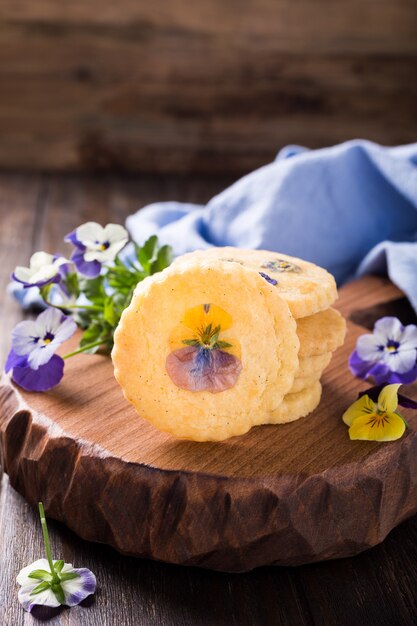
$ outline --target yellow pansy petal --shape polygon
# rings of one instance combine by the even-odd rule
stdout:
[[[383,417],[374,415],[366,415],[356,418],[349,429],[349,436],[351,440],[363,440],[384,442],[391,441],[398,439],[403,435],[406,427],[404,421],[396,413],[386,413]]]
[[[342,417],[344,423],[350,426],[355,419],[359,417],[368,415],[374,413],[376,407],[374,402],[370,399],[368,395],[364,395],[353,403],[345,412]]]
[[[381,411],[392,413],[397,410],[398,402],[398,390],[401,385],[399,384],[391,384],[385,386],[381,391],[378,397],[378,406]]]
[[[213,328],[220,326],[222,331],[228,329],[232,324],[232,319],[231,315],[218,306],[211,304],[202,304],[187,310],[182,321],[182,323],[190,329],[194,331],[200,330],[205,328],[211,324]]]
[[[180,324],[175,327],[170,336],[169,341],[169,346],[172,351],[179,349],[185,346],[184,340],[198,339],[198,335],[182,324]]]

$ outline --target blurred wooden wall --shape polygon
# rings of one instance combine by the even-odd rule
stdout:
[[[269,161],[280,147],[290,142],[316,147],[359,136],[389,144],[417,141],[417,0],[193,0],[0,0],[0,167],[57,170],[174,171],[243,172]]]

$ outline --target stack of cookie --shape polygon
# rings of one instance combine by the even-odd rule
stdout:
[[[320,378],[335,349],[344,342],[345,322],[341,315],[331,307],[337,296],[335,281],[329,273],[313,264],[276,253],[232,248],[213,248],[181,256],[165,271],[146,279],[138,285],[130,305],[124,312],[115,336],[115,344],[112,356],[116,375],[126,397],[135,407],[138,413],[158,428],[179,437],[200,441],[218,441],[247,432],[254,425],[284,423],[305,416],[317,407],[321,394]]]

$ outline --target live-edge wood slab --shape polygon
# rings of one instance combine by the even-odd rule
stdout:
[[[395,525],[417,512],[417,414],[403,410],[411,426],[402,439],[391,443],[351,442],[340,415],[367,384],[352,377],[346,365],[357,338],[384,314],[397,314],[405,324],[412,320],[399,291],[384,279],[369,277],[342,288],[337,306],[349,320],[345,346],[337,351],[324,375],[324,390],[319,408],[309,416],[289,425],[256,427],[246,435],[220,443],[196,443],[177,440],[158,431],[138,416],[123,398],[108,357],[80,355],[67,361],[64,382],[47,394],[25,393],[5,379],[0,389],[0,458],[13,486],[33,504],[42,499],[48,515],[62,521],[85,539],[109,544],[125,554],[227,571],[245,571],[265,564],[292,565],[352,555],[381,542]],[[409,395],[417,399],[417,384],[407,387]]]

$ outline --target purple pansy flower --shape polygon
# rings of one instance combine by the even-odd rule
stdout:
[[[79,272],[88,277],[92,278],[99,275],[103,263],[113,261],[120,250],[124,247],[128,240],[128,233],[126,229],[120,225],[116,224],[108,224],[104,227],[95,222],[87,222],[68,234],[64,240],[71,242],[76,248],[71,257]]]
[[[377,384],[388,383],[399,383],[406,384],[417,380],[417,325],[403,326],[396,317],[384,317],[377,321],[372,334],[363,335],[358,339],[355,350],[351,355],[349,361],[349,368],[355,376],[364,379],[372,377]]]
[[[61,311],[53,308],[49,308],[44,311],[33,321],[22,321],[14,329],[12,333],[12,347],[8,356],[5,368],[6,372],[12,369],[12,378],[19,385],[29,391],[46,391],[59,383],[63,375],[64,360],[54,353],[59,346],[73,335],[77,327],[72,319],[63,315]]]
[[[16,267],[12,275],[12,279],[20,283],[25,287],[41,287],[52,283],[56,283],[61,281],[62,274],[67,267],[70,260],[40,251],[33,254],[30,259],[29,267],[20,266]]]

